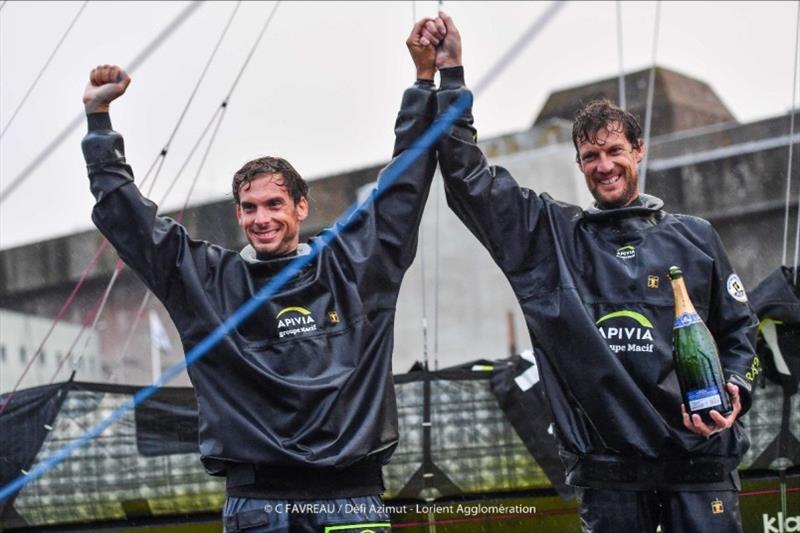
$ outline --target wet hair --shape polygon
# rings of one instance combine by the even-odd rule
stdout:
[[[283,158],[268,156],[249,161],[235,173],[232,182],[232,190],[235,203],[239,206],[240,200],[239,191],[243,185],[248,184],[258,177],[265,174],[280,174],[283,179],[283,184],[295,203],[308,196],[308,185],[291,164]]]
[[[584,105],[576,112],[573,123],[572,138],[576,151],[576,161],[580,163],[579,145],[588,142],[592,144],[597,144],[597,135],[600,130],[619,131],[618,127],[612,128],[613,123],[621,126],[622,132],[631,145],[633,149],[637,149],[641,146],[642,131],[638,121],[635,116],[613,104],[609,99],[600,98],[591,101]]]

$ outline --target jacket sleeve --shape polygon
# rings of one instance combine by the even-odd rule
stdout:
[[[436,166],[435,150],[432,146],[418,155],[407,169],[401,172],[392,183],[386,183],[386,175],[397,163],[399,158],[408,152],[412,145],[429,127],[436,115],[435,106],[435,92],[432,82],[418,82],[405,91],[395,125],[395,142],[392,161],[379,172],[376,188],[372,192],[365,208],[356,212],[346,221],[347,227],[332,245],[335,252],[342,255],[365,284],[362,288],[368,293],[375,289],[388,288],[397,289],[406,270],[410,267],[416,254],[418,229]]]
[[[167,298],[172,281],[177,274],[178,266],[190,243],[184,228],[169,218],[157,216],[157,206],[142,195],[134,184],[132,170],[125,160],[123,137],[111,129],[111,123],[108,113],[95,113],[88,115],[89,130],[82,143],[82,147],[87,166],[91,190],[96,200],[92,214],[93,222],[114,247],[121,258],[163,302]]]
[[[710,240],[714,261],[714,271],[712,281],[708,325],[717,343],[723,370],[726,381],[735,384],[739,387],[743,414],[750,408],[752,401],[752,390],[754,382],[760,371],[760,364],[755,351],[758,320],[749,303],[742,283],[734,272],[722,243],[714,229],[710,228],[711,233]]]
[[[489,165],[485,156],[476,144],[477,138],[470,107],[465,112],[442,137],[438,144],[439,162],[443,177],[448,205],[468,228],[488,250],[497,264],[507,273],[526,268],[535,259],[537,226],[543,213],[543,203],[540,197],[531,190],[521,187],[505,168]],[[439,114],[443,113],[468,90],[465,86],[462,67],[441,70],[442,84],[437,96]]]

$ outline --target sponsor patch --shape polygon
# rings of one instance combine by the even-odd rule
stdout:
[[[713,514],[720,514],[724,512],[724,508],[723,503],[721,500],[717,499],[711,502],[711,509]]]
[[[277,321],[278,337],[281,338],[297,336],[313,332],[317,330],[317,326],[316,322],[308,309],[298,306],[293,306],[282,309],[276,316]]]
[[[636,311],[628,310],[621,310],[605,315],[596,321],[600,335],[605,339],[610,349],[617,354],[625,352],[654,352],[653,325],[649,319]]]
[[[634,246],[628,245],[617,249],[616,254],[617,259],[626,260],[634,259],[636,256],[636,251]]]
[[[748,301],[748,299],[743,285],[739,277],[734,273],[729,276],[727,280],[727,289],[729,293],[732,297],[738,301],[743,303]]]

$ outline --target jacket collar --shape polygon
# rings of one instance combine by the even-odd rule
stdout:
[[[290,255],[264,260],[258,259],[255,249],[249,244],[244,247],[240,252],[240,256],[249,263],[258,264],[268,263],[271,264],[285,264],[292,260],[298,256],[310,254],[311,248],[307,243],[300,243],[295,253]]]
[[[630,205],[624,207],[609,209],[600,209],[595,203],[588,209],[584,211],[585,217],[591,220],[597,220],[609,218],[617,218],[631,216],[644,216],[656,214],[662,210],[664,203],[662,200],[654,196],[644,194],[640,194],[638,198]]]

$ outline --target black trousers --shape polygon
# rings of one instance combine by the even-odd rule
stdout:
[[[662,533],[742,533],[737,491],[709,491],[687,492],[651,491],[628,491],[604,489],[576,488],[580,506],[580,520],[584,533],[617,533],[622,532],[655,533],[660,523]]]

